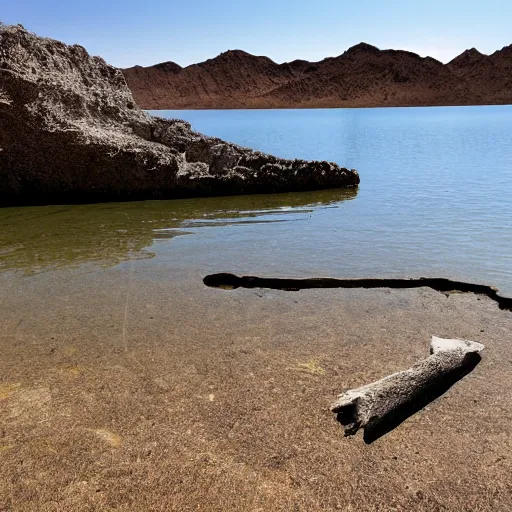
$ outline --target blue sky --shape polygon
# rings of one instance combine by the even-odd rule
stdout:
[[[512,43],[512,0],[310,0],[255,0],[251,1],[205,0],[86,0],[4,0],[0,14],[0,21],[7,23],[21,23],[28,29],[42,35],[82,45],[92,54],[100,55],[115,66],[147,65],[169,60],[185,65],[211,58],[228,49],[242,49],[258,55],[266,55],[279,62],[302,58],[309,60],[319,60],[325,57],[339,55],[349,47],[362,41],[384,48],[405,49],[432,56],[446,62],[467,48],[475,47],[486,54]]]

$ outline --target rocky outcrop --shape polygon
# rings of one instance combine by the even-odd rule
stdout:
[[[298,60],[280,65],[267,58],[255,56],[239,50],[225,52],[215,58],[183,68],[170,62],[147,67],[136,66],[123,71],[136,100],[143,108],[158,109],[230,108],[291,108],[459,105],[512,103],[512,45],[488,56],[470,49],[447,65],[429,57],[423,58],[411,52],[395,50],[382,50],[361,42],[340,55],[317,62]]]
[[[0,25],[0,205],[95,201],[279,192],[357,186],[359,179],[357,172],[344,169],[333,163],[281,159],[194,132],[188,123],[178,120],[165,120],[149,116],[135,104],[121,71],[109,65],[99,57],[92,57],[79,45],[68,46],[58,41],[39,37],[26,31],[23,27]]]

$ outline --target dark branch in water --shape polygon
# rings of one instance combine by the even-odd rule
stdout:
[[[512,311],[512,298],[501,296],[497,288],[491,286],[469,283],[443,278],[424,278],[398,279],[374,278],[352,279],[318,278],[295,279],[291,278],[263,278],[252,276],[244,276],[240,277],[229,273],[219,273],[206,276],[203,280],[204,284],[210,287],[227,289],[246,288],[265,288],[292,291],[297,291],[305,289],[330,288],[361,288],[368,289],[381,288],[404,289],[427,287],[440,292],[451,292],[472,293],[486,296],[497,303],[501,309]]]

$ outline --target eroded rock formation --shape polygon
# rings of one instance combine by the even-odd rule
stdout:
[[[83,47],[36,36],[20,26],[0,26],[0,205],[180,197],[292,191],[355,186],[360,182],[357,172],[342,168],[333,163],[281,159],[194,132],[188,123],[178,120],[165,120],[149,116],[135,104],[121,71],[109,65],[99,57],[90,57]]]

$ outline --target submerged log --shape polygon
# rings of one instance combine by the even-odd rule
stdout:
[[[229,273],[218,273],[205,276],[203,281],[206,286],[226,289],[249,288],[264,288],[291,291],[296,291],[310,289],[332,289],[336,288],[359,289],[378,289],[382,288],[401,289],[409,289],[427,287],[443,293],[458,292],[484,295],[496,302],[501,309],[512,311],[512,298],[501,295],[498,289],[493,286],[464,282],[445,278],[431,277],[409,278],[329,278],[322,277],[318,278],[269,278],[253,276],[239,276]]]
[[[407,370],[395,373],[373,383],[340,394],[330,409],[337,415],[337,419],[344,427],[346,436],[354,435],[359,429],[364,429],[364,441],[369,444],[393,429],[413,414],[444,393],[456,382],[473,370],[481,359],[479,353],[486,347],[477,342],[453,339],[444,339],[433,336],[430,349],[431,355]]]

